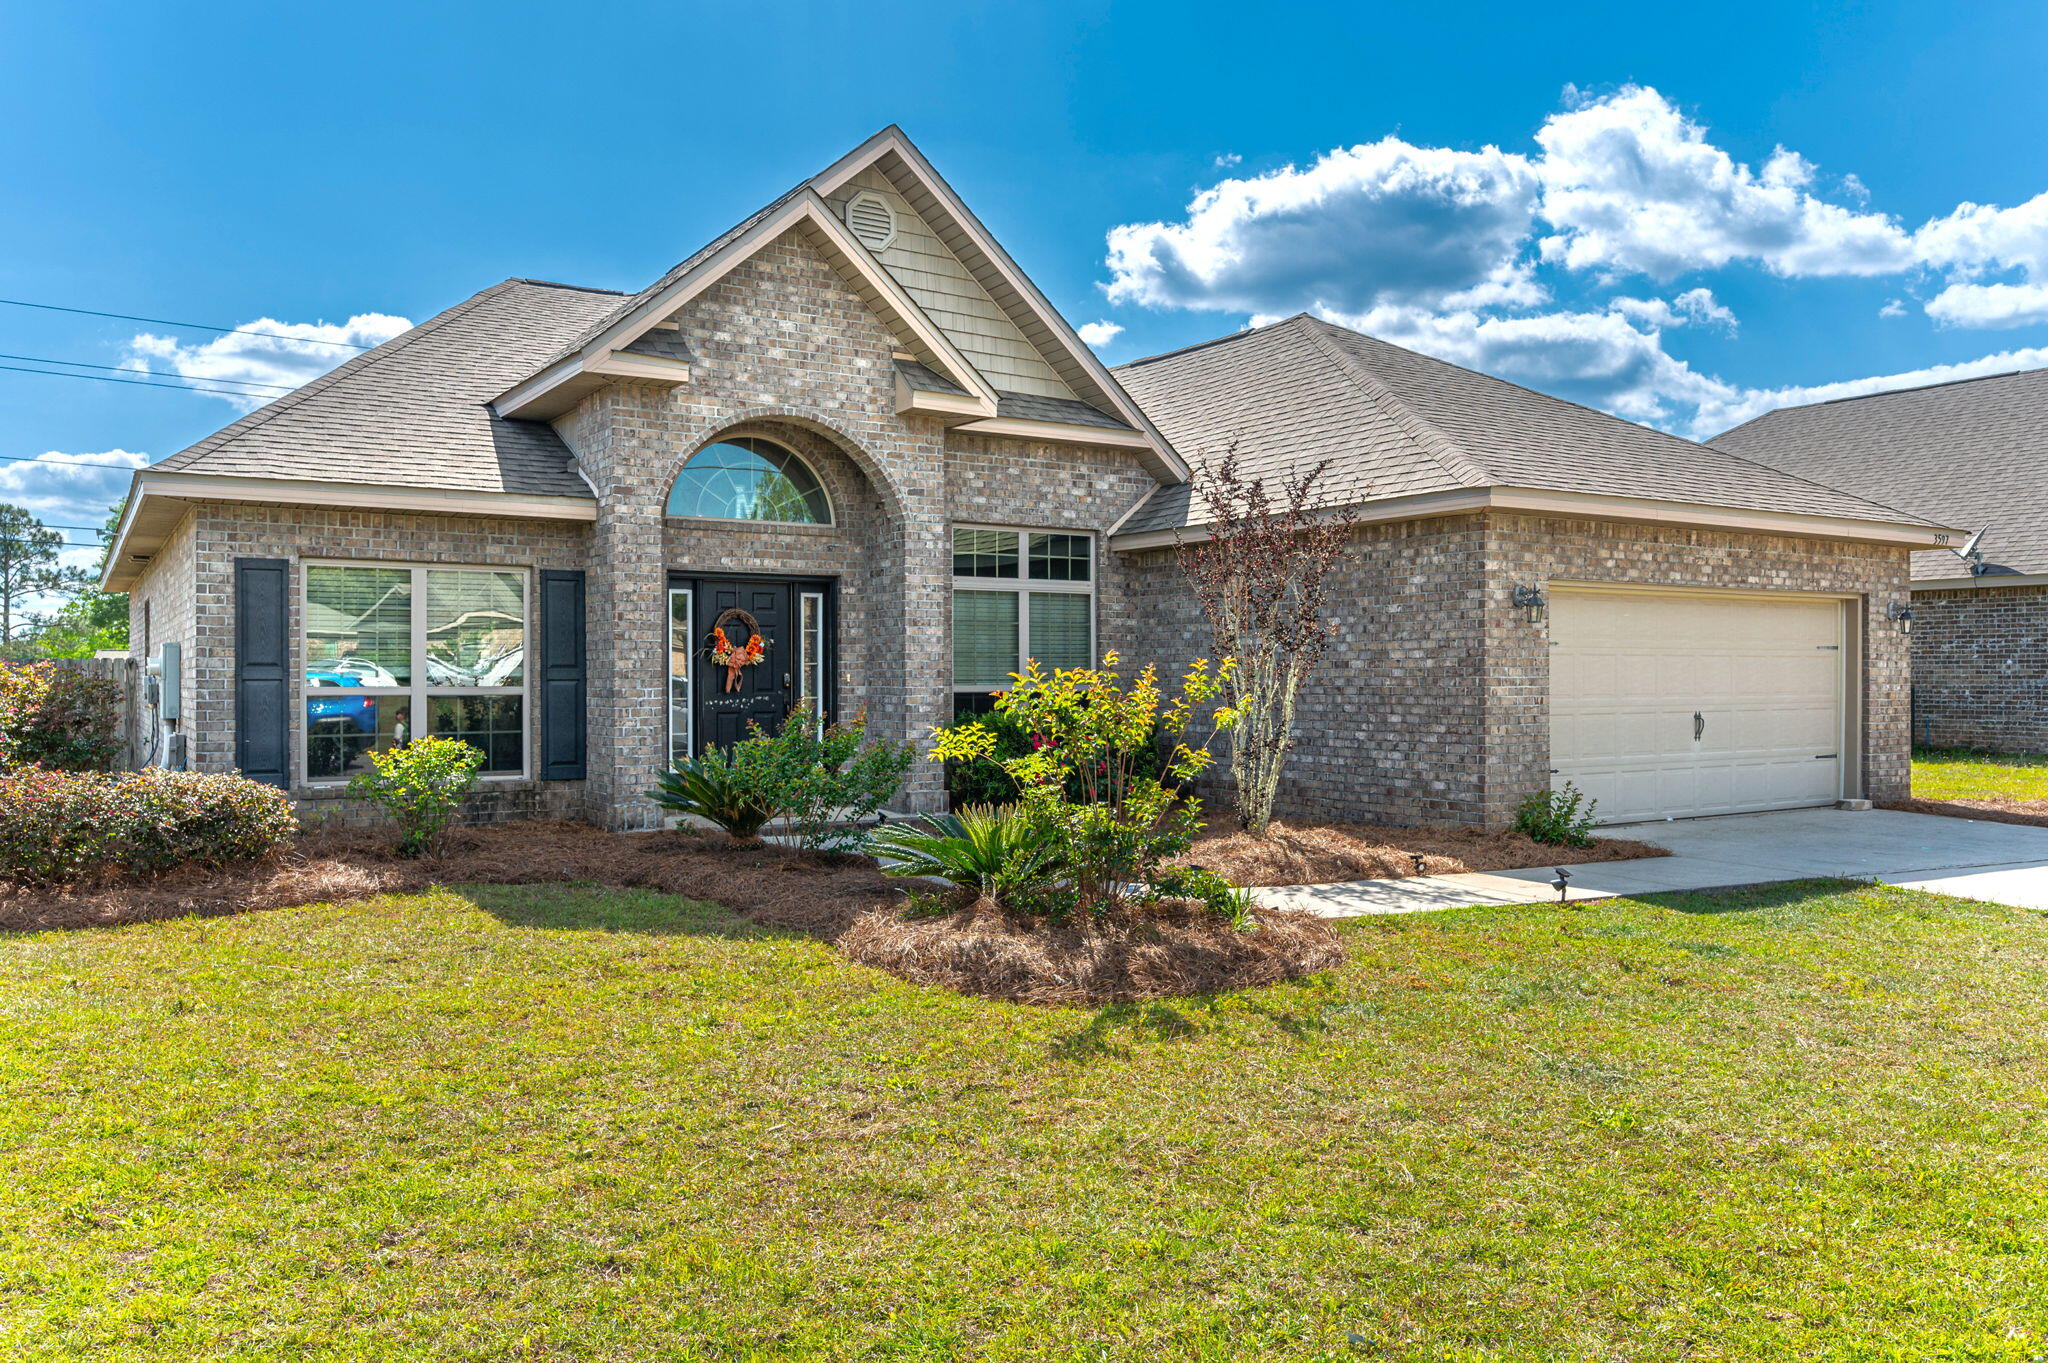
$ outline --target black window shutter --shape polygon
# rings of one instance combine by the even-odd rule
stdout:
[[[585,779],[586,773],[586,730],[587,684],[585,628],[585,574],[579,570],[543,570],[539,573],[541,756],[538,773],[543,780]]]
[[[235,611],[235,751],[237,768],[249,779],[284,788],[290,787],[289,722],[290,649],[289,644],[289,561],[282,559],[238,558],[234,562]]]

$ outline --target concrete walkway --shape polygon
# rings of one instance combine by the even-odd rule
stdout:
[[[1612,833],[1667,848],[1673,856],[1571,866],[1568,898],[1578,900],[1753,884],[1816,877],[1859,877],[1919,889],[2048,911],[2048,829],[1883,810],[1850,811],[1826,808],[1617,826]],[[1546,868],[1257,890],[1260,902],[1334,917],[1418,911],[1472,905],[1554,902],[1553,869]]]

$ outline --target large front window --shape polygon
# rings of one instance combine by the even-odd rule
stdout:
[[[526,771],[526,667],[527,573],[517,570],[317,563],[304,568],[305,772],[311,781],[336,781],[370,768],[368,754],[427,734],[463,741],[482,751],[485,776],[520,776]]]
[[[1031,658],[1047,669],[1091,667],[1094,660],[1094,598],[1093,539],[1087,535],[998,528],[958,528],[953,533],[953,677],[956,714],[986,709],[990,694],[1009,686],[1009,678]]]

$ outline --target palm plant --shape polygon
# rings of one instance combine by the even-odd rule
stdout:
[[[1059,871],[1058,849],[1047,828],[1010,806],[973,805],[952,814],[927,816],[921,824],[893,824],[877,830],[868,838],[868,849],[889,875],[939,878],[999,900],[1011,891],[1045,884]]]
[[[736,766],[733,752],[712,747],[696,758],[680,762],[660,776],[656,789],[647,794],[661,808],[676,813],[701,817],[737,839],[754,839],[762,827],[780,812],[775,803],[764,794],[759,783],[749,779]]]

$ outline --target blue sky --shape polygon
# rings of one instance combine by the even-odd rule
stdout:
[[[0,298],[293,333],[295,344],[0,306],[0,354],[288,387],[353,351],[314,341],[374,342],[511,274],[634,289],[773,195],[889,122],[901,123],[1050,296],[1114,363],[1303,310],[1697,437],[1781,402],[2048,362],[2047,9],[2038,5],[1406,6],[656,5],[53,6],[6,0],[0,13]],[[94,524],[134,463],[171,454],[241,413],[251,399],[0,372],[0,456],[0,493],[57,523]]]

